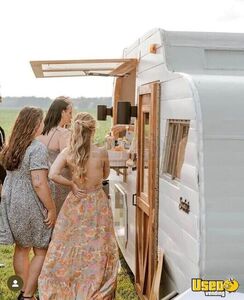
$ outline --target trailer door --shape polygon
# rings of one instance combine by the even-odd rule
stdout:
[[[149,299],[153,277],[156,268],[157,250],[157,209],[158,187],[158,156],[159,134],[158,135],[159,120],[158,116],[159,112],[159,83],[153,83],[142,86],[139,88],[138,111],[138,124],[137,128],[138,144],[138,163],[137,184],[136,219],[136,289],[138,294],[141,299]]]

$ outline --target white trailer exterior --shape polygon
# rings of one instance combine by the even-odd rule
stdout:
[[[110,177],[110,189],[117,239],[122,252],[131,269],[135,275],[139,293],[142,299],[147,299],[150,292],[150,282],[148,274],[152,273],[154,260],[151,248],[160,247],[164,250],[164,264],[161,282],[163,297],[173,292],[181,293],[190,287],[192,278],[221,279],[235,278],[240,284],[239,292],[244,290],[244,131],[244,34],[223,33],[176,32],[154,29],[139,39],[132,45],[123,51],[123,60],[99,60],[73,61],[44,61],[32,62],[33,69],[37,77],[101,75],[120,77],[115,81],[113,97],[115,109],[118,101],[128,101],[138,106],[139,120],[144,116],[150,115],[150,123],[155,124],[149,136],[156,136],[158,140],[152,140],[150,164],[143,169],[155,169],[153,173],[148,172],[152,209],[138,193],[141,186],[141,145],[138,141],[138,161],[137,170],[128,174],[126,181],[112,169]],[[187,136],[180,173],[176,176],[170,176],[167,171],[171,166],[164,167],[169,158],[168,145],[171,138],[171,122],[182,122],[187,128]],[[154,237],[147,235],[144,249],[143,235],[152,222],[152,228],[148,231]],[[139,209],[143,208],[150,217],[145,220]],[[138,126],[136,133],[139,137],[145,128]],[[180,209],[180,202],[187,200],[186,209]],[[133,206],[132,199],[136,192],[137,206]],[[153,109],[150,108],[150,99],[154,99]],[[97,63],[102,63],[101,71],[96,67]],[[148,97],[146,90],[151,91],[152,98]],[[111,67],[104,70],[104,63]],[[136,67],[134,58],[139,61]],[[146,113],[140,115],[141,109]],[[144,280],[149,282],[145,287]],[[142,256],[138,258],[141,250]]]
[[[174,290],[180,293],[190,287],[192,277],[200,277],[211,279],[217,279],[236,278],[240,284],[240,290],[244,291],[244,156],[244,34],[209,33],[187,32],[169,32],[159,29],[155,29],[136,41],[133,45],[124,50],[124,58],[138,58],[139,62],[136,73],[136,90],[142,85],[160,80],[160,150],[158,232],[158,244],[164,251],[164,268],[162,282],[166,294]],[[167,122],[171,119],[179,119],[190,120],[190,126],[180,180],[173,180],[162,172],[167,134]],[[131,268],[135,273],[135,208],[131,204],[132,194],[136,192],[135,179],[136,173],[129,175],[126,183],[120,183],[128,194],[128,244],[126,249],[121,245],[122,252]],[[189,215],[178,209],[180,196],[188,200],[191,205]],[[157,49],[155,54],[149,53],[150,44],[155,44]],[[116,177],[111,176],[111,181]]]

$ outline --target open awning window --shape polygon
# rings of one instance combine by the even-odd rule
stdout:
[[[91,60],[72,60],[40,61],[30,61],[34,73],[37,78],[62,77],[85,76],[110,76],[121,77],[128,76],[132,70],[136,68],[137,63],[137,59],[95,59]]]

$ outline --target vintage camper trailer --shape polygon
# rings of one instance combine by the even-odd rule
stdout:
[[[113,96],[114,117],[112,121],[116,124],[120,113],[117,109],[119,102],[129,102],[137,108],[134,137],[135,147],[131,150],[136,158],[136,167],[130,168],[123,164],[111,165],[110,190],[117,238],[121,251],[135,276],[136,288],[141,299],[148,299],[156,266],[158,246],[164,250],[164,262],[161,282],[163,299],[169,299],[191,287],[191,278],[221,279],[234,278],[239,281],[240,286],[239,291],[244,291],[244,125],[244,34],[220,33],[174,32],[154,29],[124,50],[122,59],[114,60],[48,61],[30,62],[37,77],[98,75],[115,76]]]

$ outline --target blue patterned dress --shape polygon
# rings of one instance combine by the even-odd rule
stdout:
[[[2,199],[0,209],[0,244],[11,244],[15,243],[23,247],[47,248],[51,238],[52,229],[49,229],[43,221],[47,216],[47,211],[37,195],[32,185],[31,176],[31,171],[33,170],[48,169],[48,152],[46,146],[37,140],[33,140],[29,147],[27,149],[22,162],[17,170],[11,171],[7,171],[7,175],[3,185],[2,194]]]

